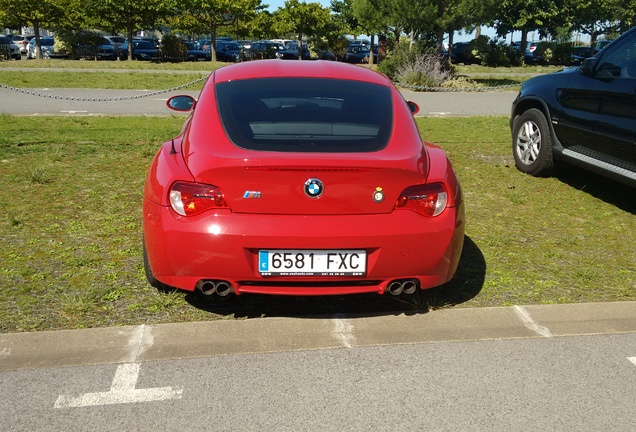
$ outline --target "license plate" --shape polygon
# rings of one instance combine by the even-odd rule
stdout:
[[[364,276],[366,272],[366,250],[259,250],[259,271],[262,276]]]

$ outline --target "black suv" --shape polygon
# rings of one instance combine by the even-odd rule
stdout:
[[[246,54],[247,58],[251,60],[268,59],[273,59],[277,58],[276,54],[281,51],[285,49],[283,45],[277,42],[271,41],[256,41],[252,43],[250,48]]]
[[[517,168],[523,172],[538,176],[548,175],[553,167],[555,159],[569,162],[635,187],[636,183],[636,27],[635,26],[593,57],[585,60],[582,67],[570,68],[557,73],[531,78],[524,83],[512,106],[511,121],[513,155]]]

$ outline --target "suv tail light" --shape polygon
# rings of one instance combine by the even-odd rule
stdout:
[[[440,182],[428,185],[419,185],[411,186],[405,189],[397,200],[395,207],[397,209],[409,209],[428,217],[434,217],[442,213],[445,209],[447,205],[447,193],[444,187]]]
[[[212,209],[229,208],[222,192],[218,187],[205,184],[195,183],[177,182],[172,187],[170,191],[170,204],[174,211],[183,216],[192,216],[206,211]]]

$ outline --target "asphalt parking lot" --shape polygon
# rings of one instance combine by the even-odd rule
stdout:
[[[337,430],[467,430],[502,431],[519,430],[564,431],[597,430],[630,431],[636,429],[636,418],[631,414],[636,388],[636,302],[448,309],[413,315],[351,316],[234,320],[0,335],[0,380],[5,396],[0,402],[0,429],[13,431],[104,430],[292,430],[296,431]]]

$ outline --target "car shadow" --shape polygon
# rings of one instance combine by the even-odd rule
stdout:
[[[457,305],[465,302],[477,296],[483,287],[486,273],[486,264],[483,254],[474,242],[466,235],[460,262],[455,277],[448,283],[438,287],[426,290],[420,290],[414,295],[402,294],[398,296],[370,294],[331,296],[279,296],[244,294],[237,296],[231,295],[227,297],[206,296],[197,291],[186,293],[185,300],[193,306],[210,313],[238,318],[279,317],[295,317],[312,318],[337,315],[341,318],[351,316],[406,315],[426,313],[431,310]]]
[[[631,187],[619,182],[581,168],[573,165],[565,164],[557,164],[554,176],[564,183],[576,189],[584,192],[598,199],[615,206],[620,209],[632,214],[636,214],[636,200],[634,197],[636,190]]]

